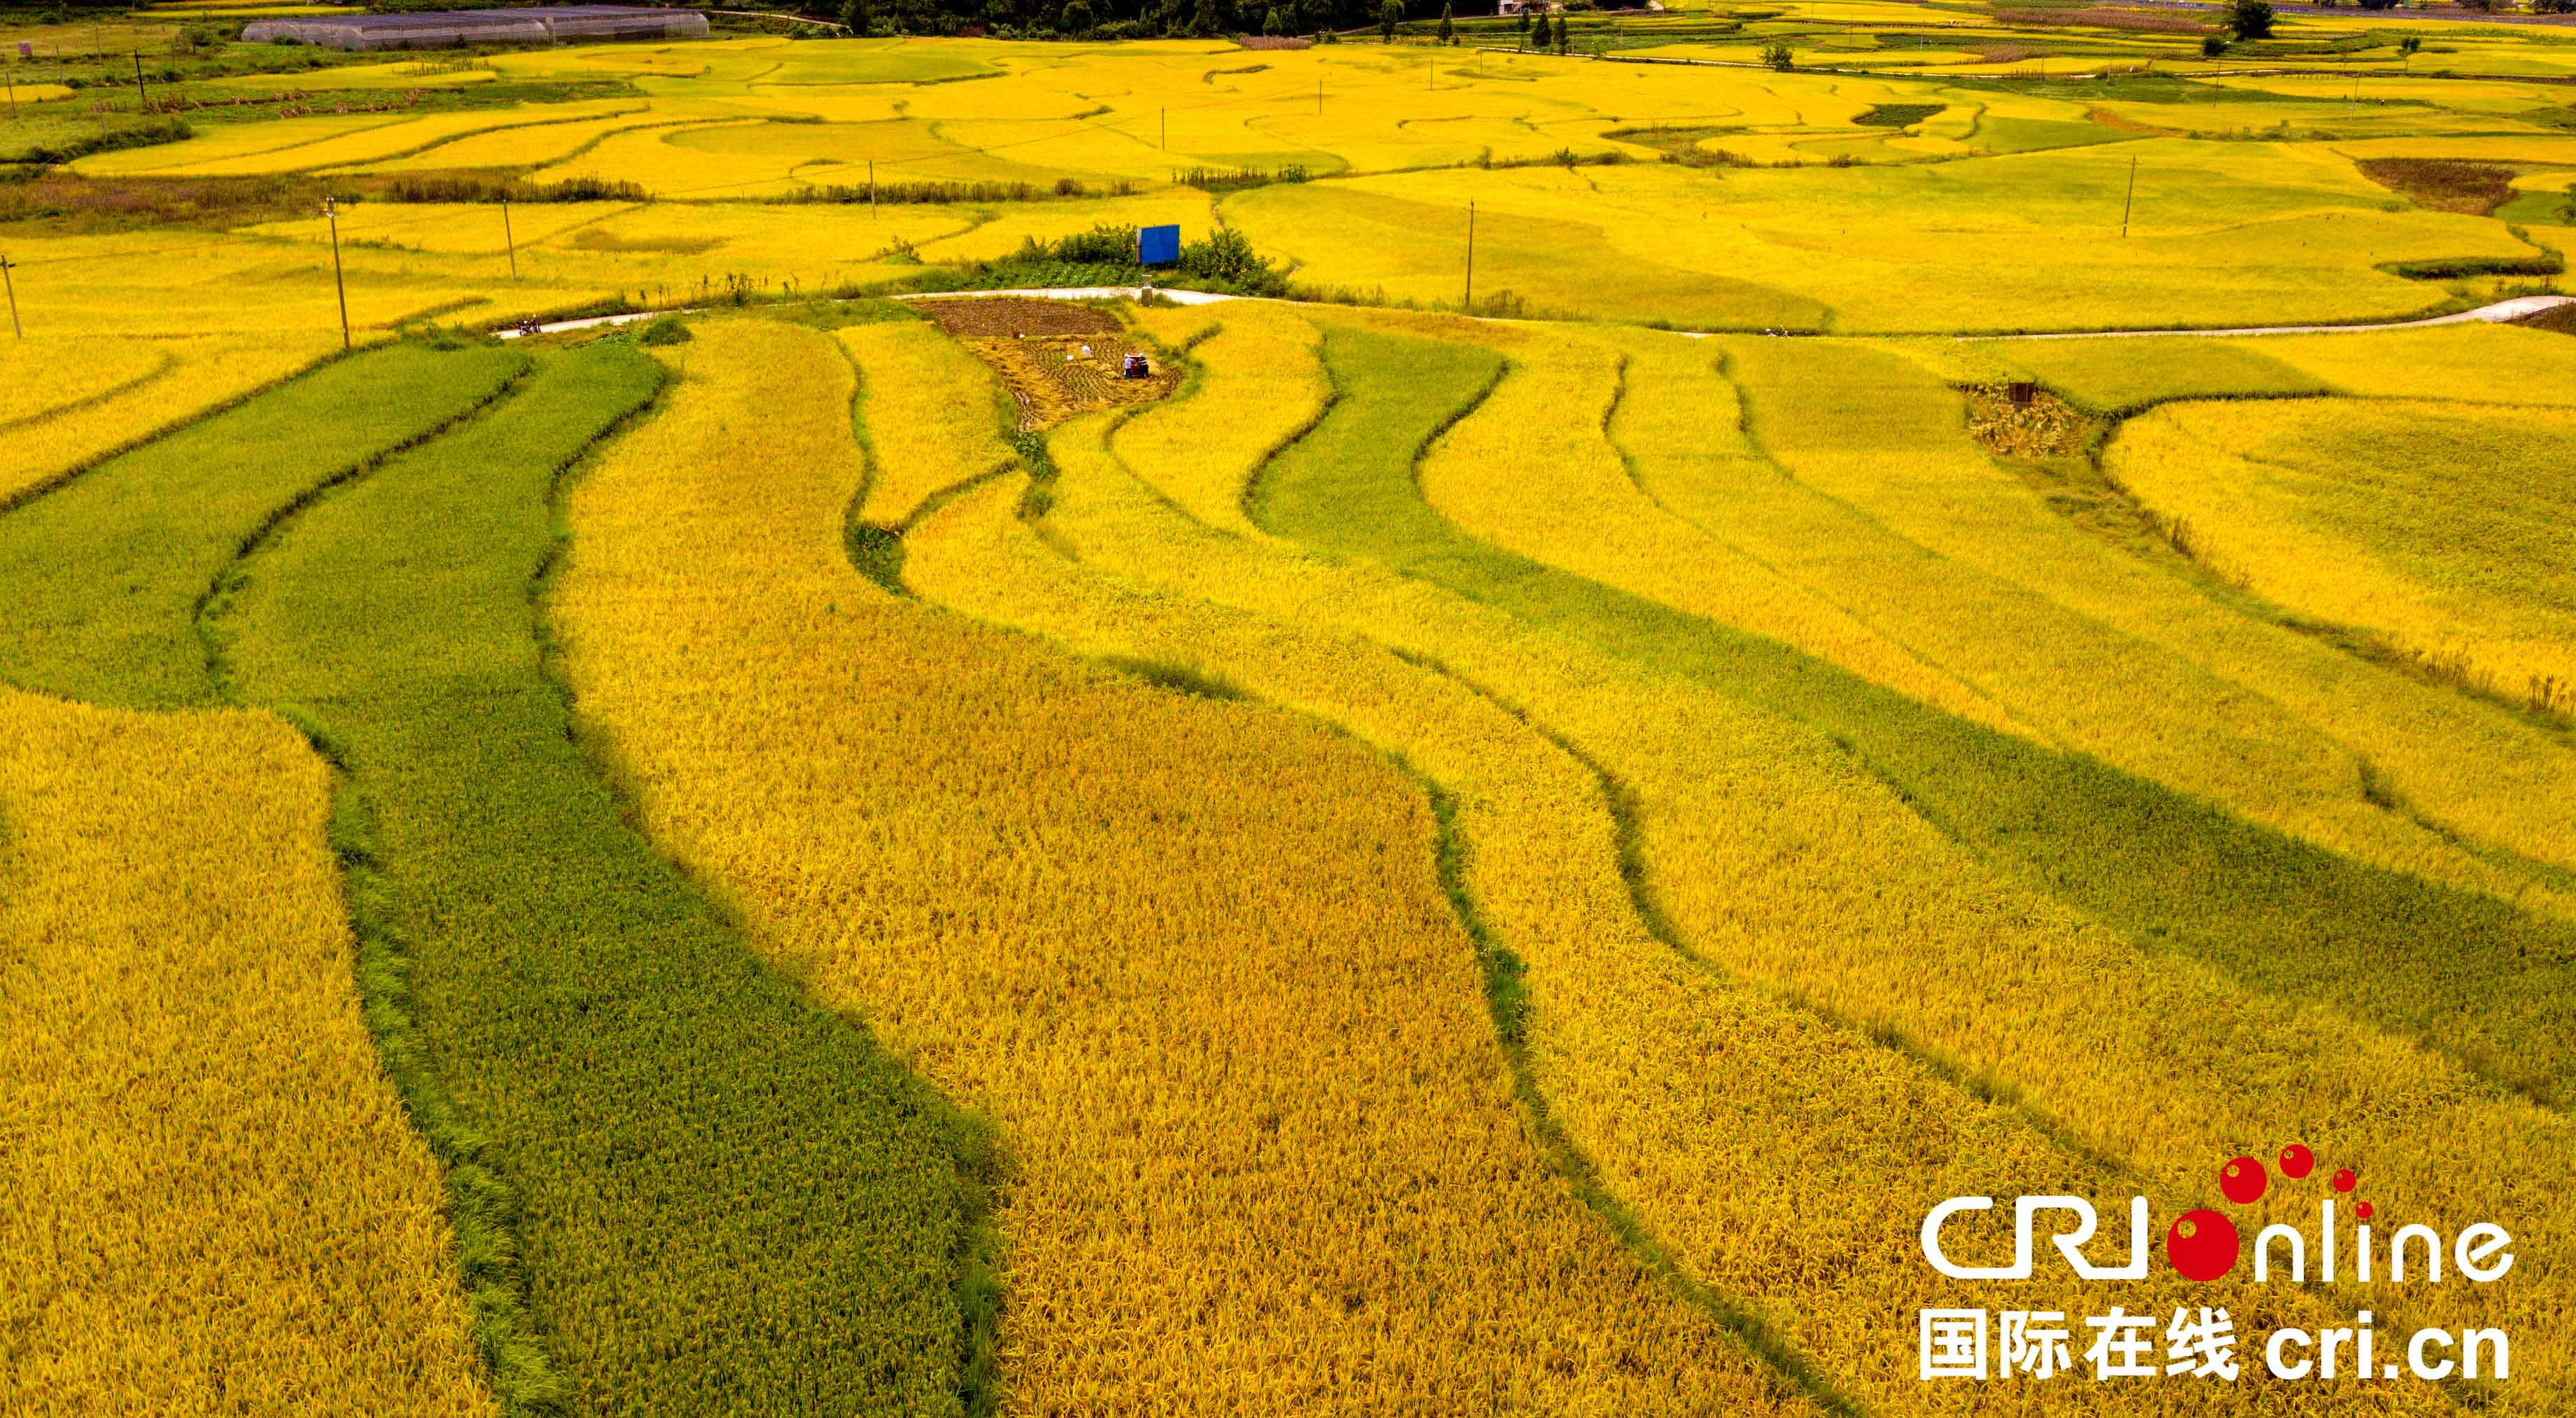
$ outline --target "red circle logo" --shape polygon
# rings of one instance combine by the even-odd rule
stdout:
[[[2190,1211],[2174,1221],[2165,1241],[2168,1259],[2175,1270],[2190,1280],[2205,1282],[2217,1279],[2231,1270],[2239,1257],[2240,1238],[2234,1225],[2224,1214],[2206,1208]]]
[[[2241,1156],[2226,1163],[2222,1169],[2221,1184],[2222,1192],[2229,1201],[2240,1205],[2251,1204],[2261,1199],[2268,1186],[2268,1176],[2261,1162],[2251,1156]]]

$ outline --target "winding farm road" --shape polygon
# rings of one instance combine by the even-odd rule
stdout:
[[[2505,323],[2576,301],[2576,295],[2540,295],[2519,297],[2452,314],[2399,321],[2361,324],[2321,324],[2258,326],[2218,329],[2151,329],[1960,336],[1966,339],[2038,340],[2175,336],[2215,337],[2376,332],[2472,323]],[[893,297],[905,301],[993,297],[1019,297],[1074,300],[1107,299],[1142,299],[1146,287],[1070,287],[964,291]],[[532,333],[543,334],[619,325],[666,315],[697,313],[685,307],[559,321],[537,325]],[[1261,299],[1195,291],[1157,289],[1156,294],[1179,304],[1198,305],[1240,299]],[[510,327],[497,332],[501,339],[511,339],[530,332]],[[1702,332],[1682,332],[1701,338]]]
[[[2470,323],[2505,323],[2576,301],[2576,297],[2561,295],[2540,295],[2513,298],[2471,310],[2440,316],[2381,323],[2264,326],[2217,329],[2118,330],[2112,331],[2064,332],[1968,337],[1988,339],[2025,339],[2129,338],[2162,335],[2185,335],[2206,337],[2349,333],[2411,329]]]

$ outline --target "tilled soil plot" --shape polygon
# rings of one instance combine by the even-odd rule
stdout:
[[[931,318],[953,337],[963,340],[992,337],[1116,334],[1123,328],[1112,313],[1097,306],[1027,297],[995,297],[922,300],[913,307]]]

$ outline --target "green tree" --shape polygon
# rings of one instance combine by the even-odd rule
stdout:
[[[1404,9],[1399,0],[1385,0],[1380,12],[1379,19],[1383,42],[1391,44],[1395,37],[1397,29],[1404,18]]]
[[[1194,37],[1207,38],[1215,35],[1221,23],[1217,0],[1199,0],[1189,29]]]
[[[1570,52],[1571,38],[1567,18],[1560,14],[1556,19],[1554,27],[1555,46],[1560,54]]]
[[[2204,57],[2215,58],[2222,56],[2228,47],[2228,39],[2222,34],[2208,34],[2202,39],[2201,50]]]
[[[873,20],[868,0],[845,0],[841,10],[841,19],[853,37],[863,37],[868,34]]]
[[[1438,26],[1438,39],[1443,45],[1453,43],[1454,29],[1451,4],[1444,3]]]
[[[1064,34],[1077,37],[1088,36],[1095,26],[1094,13],[1087,0],[1067,0],[1061,13],[1060,28]]]
[[[2256,40],[2270,38],[2273,32],[2276,16],[2270,0],[2234,0],[2229,11],[2229,29],[2239,40]]]
[[[1542,17],[1535,12],[1525,10],[1520,17],[1522,32],[1520,43],[1523,48],[1537,47],[1544,42],[1531,39],[1531,29],[1534,24],[1543,23]]]
[[[1261,32],[1266,36],[1279,36],[1285,32],[1283,20],[1279,9],[1275,5],[1265,12]]]
[[[1774,40],[1763,48],[1760,54],[1761,62],[1775,71],[1786,73],[1795,70],[1794,53],[1785,42]]]

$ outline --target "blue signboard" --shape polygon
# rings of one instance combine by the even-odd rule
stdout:
[[[1180,243],[1180,229],[1176,224],[1141,228],[1138,233],[1139,263],[1146,266],[1175,263],[1179,259]]]

